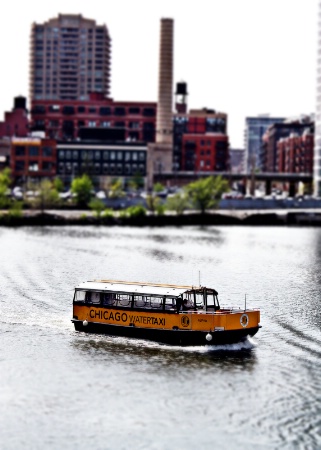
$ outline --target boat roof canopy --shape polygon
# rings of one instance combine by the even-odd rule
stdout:
[[[125,293],[131,293],[145,295],[167,296],[172,297],[178,297],[183,294],[194,290],[197,293],[203,293],[206,288],[207,293],[211,293],[217,296],[217,291],[211,288],[192,286],[185,286],[166,284],[160,284],[141,282],[132,282],[113,280],[94,280],[81,283],[75,288],[78,290],[86,290],[101,291]]]

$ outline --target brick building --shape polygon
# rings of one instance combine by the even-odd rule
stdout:
[[[187,114],[175,114],[173,118],[174,150],[173,154],[175,171],[193,171],[197,172],[201,171],[223,171],[228,169],[229,160],[228,145],[228,137],[226,133],[227,117],[225,113],[218,113],[213,110],[205,109],[200,110],[192,110]]]
[[[56,141],[50,139],[33,137],[17,138],[19,137],[11,139],[10,162],[10,166],[13,178],[18,182],[22,180],[26,181],[27,179],[38,180],[43,177],[52,178],[56,176],[56,162],[57,158],[56,151]]]
[[[313,160],[314,138],[313,127],[307,127],[301,136],[296,133],[292,133],[289,137],[280,139],[277,144],[277,171],[281,173],[312,173],[313,169]]]
[[[121,102],[110,99],[106,99],[103,94],[95,93],[91,93],[87,101],[51,100],[33,100],[31,106],[31,129],[35,131],[44,131],[47,136],[53,139],[62,140],[73,140],[82,137],[82,129],[87,128],[95,129],[95,135],[98,129],[104,130],[109,129],[122,130],[124,133],[124,139],[146,142],[153,142],[155,138],[156,103],[152,102]]]
[[[313,123],[309,117],[303,117],[305,118],[294,120],[289,120],[282,123],[276,123],[270,126],[265,133],[263,137],[262,154],[262,159],[263,163],[262,167],[263,171],[268,172],[278,172],[279,166],[282,167],[283,162],[279,162],[277,147],[278,142],[282,138],[287,138],[293,133],[298,136],[302,136],[304,132],[307,128],[313,129]]]
[[[0,121],[0,138],[16,136],[21,137],[26,137],[29,131],[29,123],[27,111],[26,106],[26,101],[25,97],[19,97],[14,97],[14,104],[13,108],[11,112],[5,112],[4,121]]]

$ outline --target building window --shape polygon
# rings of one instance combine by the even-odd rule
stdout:
[[[76,164],[75,161],[72,165],[73,170],[73,174],[76,175],[77,175],[79,171],[79,167],[77,162]]]
[[[155,109],[153,108],[144,108],[143,111],[143,115],[146,117],[154,117],[155,115]]]
[[[42,149],[42,153],[43,157],[51,157],[53,154],[53,149],[50,147],[43,147]]]
[[[144,161],[146,160],[146,156],[145,152],[139,152],[139,159],[140,161]]]
[[[37,146],[29,146],[29,156],[38,156],[39,154],[39,147]]]
[[[65,115],[74,115],[75,111],[75,108],[72,106],[64,106],[62,110],[62,113]]]
[[[111,108],[107,107],[101,107],[99,111],[99,114],[103,116],[110,116],[111,114]]]
[[[88,112],[91,114],[96,114],[96,110],[97,112],[96,108],[90,107],[89,106]]]
[[[128,111],[129,111],[129,114],[140,114],[140,108],[136,107],[130,107]]]
[[[42,170],[44,171],[51,172],[53,168],[53,164],[50,162],[45,161],[43,162],[42,163]]]
[[[30,161],[29,164],[29,171],[36,172],[38,172],[39,168],[38,163],[37,161]]]
[[[23,161],[16,161],[15,164],[15,170],[18,171],[23,171],[25,168],[25,162]]]
[[[114,110],[114,115],[119,116],[124,116],[126,113],[125,108],[121,107],[116,107]]]
[[[96,160],[100,160],[100,158],[101,152],[99,151],[95,151],[94,154],[94,159]]]
[[[59,150],[59,157],[60,159],[64,159],[65,157],[65,151],[63,150]]]
[[[60,106],[58,105],[50,105],[49,108],[49,112],[59,112],[60,108]]]
[[[25,146],[16,146],[15,149],[15,155],[18,156],[24,156],[25,154]]]
[[[96,121],[88,121],[88,126],[91,127],[96,127]]]
[[[103,151],[103,158],[104,160],[108,160],[109,158],[109,152],[107,151]]]
[[[86,112],[86,108],[83,106],[78,106],[78,113],[85,113]]]

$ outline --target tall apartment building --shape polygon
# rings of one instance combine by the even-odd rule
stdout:
[[[271,117],[268,115],[260,115],[256,117],[246,117],[245,144],[245,171],[250,172],[253,168],[257,168],[263,171],[262,150],[262,138],[269,126],[275,123],[279,123],[284,121],[284,118],[279,118]]]
[[[313,168],[314,192],[314,196],[321,196],[321,1],[319,1],[318,14],[318,45],[317,68],[317,100],[316,104],[315,127],[315,133],[314,156]]]
[[[30,100],[88,100],[90,92],[99,92],[108,97],[110,88],[110,63],[111,39],[106,25],[97,25],[95,21],[84,18],[80,15],[69,15],[59,14],[57,18],[53,18],[42,24],[33,23],[31,32],[30,77]]]

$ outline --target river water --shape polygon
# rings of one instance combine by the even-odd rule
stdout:
[[[0,228],[0,333],[1,337],[0,360],[0,445],[1,449],[241,449],[321,449],[321,309],[320,298],[321,228],[241,227],[129,228],[125,227],[37,227],[12,229]],[[71,323],[73,288],[82,281],[101,278],[185,284],[208,285],[218,290],[221,304],[243,306],[246,293],[248,307],[260,307],[262,328],[255,337],[241,345],[199,348],[179,348],[141,341],[75,332]]]

